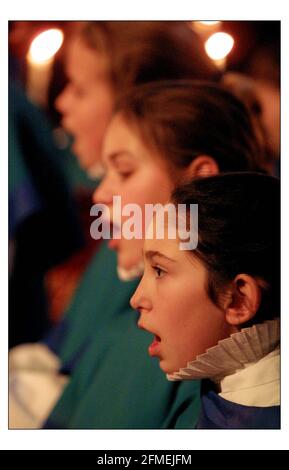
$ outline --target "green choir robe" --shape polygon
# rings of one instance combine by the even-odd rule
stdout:
[[[172,428],[194,428],[199,412],[199,382],[195,381],[179,383],[168,381],[159,367],[158,360],[148,356],[148,347],[152,340],[152,335],[137,328],[138,313],[130,308],[129,300],[139,281],[123,282],[116,277],[116,255],[103,244],[85,274],[72,305],[55,335],[46,342],[63,360],[63,371],[70,374],[70,380],[58,402],[45,423],[44,428],[131,429]]]

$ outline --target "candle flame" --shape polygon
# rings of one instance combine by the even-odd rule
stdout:
[[[209,26],[207,27],[213,26],[222,22],[218,20],[219,21],[198,21],[198,23],[201,23],[202,25]]]
[[[234,44],[234,40],[231,35],[223,32],[217,32],[209,37],[205,44],[205,49],[208,56],[213,60],[220,60],[224,59],[230,53],[232,49]]]
[[[58,29],[50,29],[41,33],[35,37],[30,46],[28,54],[28,59],[32,62],[41,64],[50,61],[62,45],[64,36],[62,31]]]

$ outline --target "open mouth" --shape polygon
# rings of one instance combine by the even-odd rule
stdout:
[[[151,356],[155,356],[159,355],[160,349],[161,339],[158,335],[154,335],[154,337],[153,341],[150,345],[148,349],[149,355]]]
[[[108,247],[112,250],[113,250],[117,251],[119,246],[119,240],[114,239],[110,239],[108,243]]]
[[[150,356],[155,356],[159,355],[160,351],[161,343],[161,338],[160,336],[144,327],[142,323],[140,322],[138,322],[138,327],[148,332],[153,334],[153,340],[151,344],[149,346],[148,351]]]

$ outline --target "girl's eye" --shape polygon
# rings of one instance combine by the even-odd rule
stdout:
[[[86,95],[85,91],[79,90],[76,91],[76,95],[78,98],[82,98],[86,96]]]
[[[163,269],[158,266],[153,266],[153,268],[155,272],[155,277],[158,279],[163,277],[166,273],[167,272],[163,270]]]
[[[119,172],[119,177],[120,175],[121,179],[125,179],[132,175],[133,172],[131,171],[127,171],[125,172]]]
[[[85,97],[86,91],[78,86],[74,85],[73,87],[74,95],[77,97],[82,98],[84,95]]]

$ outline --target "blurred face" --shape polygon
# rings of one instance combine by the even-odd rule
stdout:
[[[107,75],[107,66],[105,57],[95,50],[91,49],[79,38],[75,38],[70,44],[68,51],[67,62],[67,73],[69,82],[64,90],[58,97],[56,101],[56,108],[63,115],[62,125],[74,138],[73,150],[78,158],[81,166],[86,170],[91,169],[99,163],[101,148],[104,134],[111,116],[115,98],[112,86]]]
[[[145,204],[165,203],[169,200],[174,184],[166,166],[166,162],[158,155],[144,145],[141,139],[125,122],[120,115],[116,115],[109,126],[104,142],[102,162],[105,168],[105,176],[95,192],[93,197],[94,203],[104,203],[112,210],[113,195],[121,196],[122,206],[131,203],[138,204],[144,213]],[[129,240],[123,238],[109,241],[110,248],[115,249],[118,257],[118,267],[129,271],[142,261],[143,239],[133,239]],[[126,222],[123,217],[121,223]]]
[[[143,277],[136,291],[131,300],[132,307],[138,310],[140,314],[138,326],[152,333],[154,337],[148,351],[150,355],[159,358],[161,368],[166,374],[175,372],[214,345],[220,340],[230,335],[230,326],[226,323],[224,311],[213,304],[206,293],[205,286],[207,271],[201,262],[189,252],[179,250],[179,240],[146,240],[144,244],[144,250],[145,268]]]

